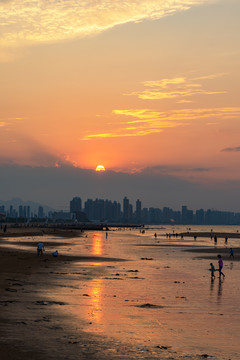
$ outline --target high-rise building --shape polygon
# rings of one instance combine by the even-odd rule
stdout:
[[[23,206],[21,205],[19,205],[19,210],[18,214],[19,218],[23,218],[24,217]]]
[[[74,197],[70,202],[70,213],[77,213],[82,211],[82,201],[80,197]]]
[[[44,217],[44,213],[43,208],[44,207],[40,206],[38,208],[38,217],[39,219],[43,219]]]
[[[136,218],[136,222],[139,223],[141,222],[142,214],[141,215],[142,208],[141,210],[142,205],[140,200],[138,199],[136,202],[136,213],[135,211]]]
[[[129,199],[127,199],[126,195],[123,200],[123,221],[124,221],[128,222],[129,218]]]

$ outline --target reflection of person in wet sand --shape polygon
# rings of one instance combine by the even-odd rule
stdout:
[[[222,274],[224,278],[225,277],[224,273],[222,271],[223,265],[223,261],[221,256],[219,253],[218,257],[219,271],[219,277],[221,280],[221,276]]]
[[[218,291],[218,297],[220,298],[222,295],[222,282],[221,278],[219,278]]]

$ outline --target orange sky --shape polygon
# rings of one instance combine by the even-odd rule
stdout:
[[[198,181],[207,181],[229,179],[240,179],[239,161],[240,153],[239,129],[240,123],[239,85],[240,75],[240,26],[238,17],[240,4],[238,0],[192,1],[167,1],[132,1],[126,2],[105,0],[87,3],[80,1],[31,1],[0,1],[0,138],[1,162],[14,162],[20,164],[54,166],[63,162],[69,162],[81,168],[95,168],[99,163],[109,169],[133,172],[148,167],[165,166],[168,173]],[[192,167],[204,169],[196,176],[191,171]]]

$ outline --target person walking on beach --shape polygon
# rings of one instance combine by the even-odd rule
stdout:
[[[214,263],[210,263],[210,269],[209,269],[211,272],[211,279],[215,279],[215,273],[214,275],[215,271],[215,268],[213,264]]]
[[[218,257],[219,271],[219,277],[221,280],[221,276],[222,274],[225,279],[225,276],[223,272],[222,271],[223,265],[223,261],[221,256],[219,253]]]
[[[214,235],[214,243],[217,244],[217,237],[218,236]]]
[[[43,242],[39,242],[37,248],[37,256],[42,256],[44,248],[44,246]]]
[[[234,252],[233,248],[230,248],[230,258],[233,259],[234,259]]]

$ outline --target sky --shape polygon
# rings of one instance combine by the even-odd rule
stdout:
[[[3,172],[6,166],[19,170],[19,177],[27,166],[35,170],[39,177],[60,167],[69,172],[68,185],[73,170],[88,171],[91,176],[97,165],[102,164],[112,176],[140,179],[142,186],[140,195],[149,203],[152,178],[171,179],[175,185],[165,191],[166,201],[174,205],[174,196],[181,201],[189,197],[189,188],[194,186],[203,191],[209,204],[210,189],[219,189],[219,193],[212,198],[212,207],[240,209],[236,202],[240,187],[240,169],[239,165],[240,149],[240,103],[239,99],[240,69],[240,24],[239,20],[240,0],[137,0],[133,1],[107,0],[78,1],[74,0],[38,0],[32,1],[0,0],[0,166]],[[15,192],[14,196],[34,197],[34,193],[21,191],[17,186],[13,192],[6,180],[0,198],[5,199]],[[92,189],[87,188],[92,195],[98,197],[109,194],[97,187],[99,174],[94,173],[95,181]],[[116,196],[133,195],[127,185],[119,191],[122,181],[115,189]],[[197,207],[200,201],[199,196],[193,195],[188,201]],[[177,194],[178,184],[188,184],[181,192]],[[50,205],[60,206],[56,194]],[[156,199],[160,204],[163,198],[159,195]],[[83,182],[81,192],[87,184]],[[216,200],[219,195],[223,201]]]

